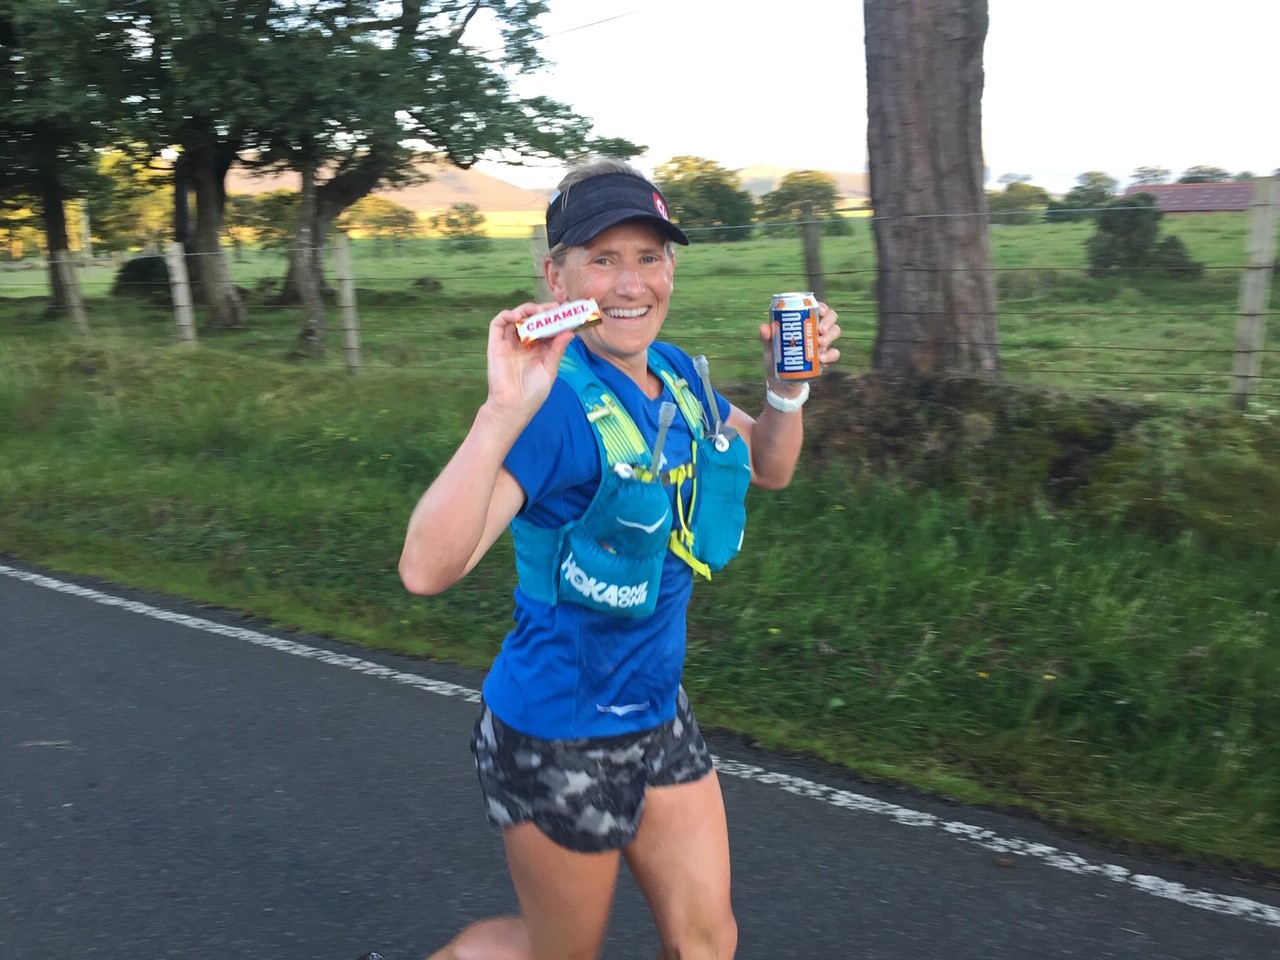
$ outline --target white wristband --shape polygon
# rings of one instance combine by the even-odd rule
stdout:
[[[810,391],[810,384],[806,381],[801,383],[801,390],[798,396],[794,398],[787,398],[776,394],[766,381],[766,399],[769,405],[783,413],[799,412],[809,397]]]

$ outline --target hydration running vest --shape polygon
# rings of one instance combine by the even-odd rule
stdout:
[[[655,348],[648,351],[648,364],[670,389],[694,439],[688,462],[663,472],[635,422],[583,361],[566,352],[558,372],[576,391],[597,439],[602,469],[599,487],[583,517],[557,528],[540,527],[517,516],[512,522],[518,580],[524,593],[551,606],[562,600],[620,616],[642,617],[654,612],[665,553],[669,549],[706,580],[740,551],[745,524],[745,494],[751,477],[748,447],[731,427],[714,434],[697,396]],[[666,484],[676,488],[674,517]]]

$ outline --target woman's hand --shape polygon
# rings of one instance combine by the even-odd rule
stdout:
[[[526,421],[532,417],[545,401],[555,380],[560,360],[574,335],[573,331],[564,331],[554,337],[527,344],[521,343],[516,326],[529,316],[557,305],[553,302],[539,304],[525,303],[496,315],[490,324],[487,349],[488,403],[494,410]]]

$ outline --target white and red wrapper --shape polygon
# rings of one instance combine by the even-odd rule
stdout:
[[[566,302],[546,311],[538,313],[526,318],[517,324],[517,330],[522,344],[527,346],[539,340],[550,338],[563,331],[601,322],[602,318],[600,309],[595,299],[585,299]]]

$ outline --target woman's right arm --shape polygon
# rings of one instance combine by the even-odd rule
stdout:
[[[405,587],[414,594],[438,594],[462,577],[474,566],[510,522],[523,503],[524,491],[502,464],[512,445],[549,395],[560,360],[573,334],[566,332],[549,341],[523,347],[516,332],[516,323],[550,304],[527,304],[498,314],[490,324],[487,356],[489,395],[477,413],[469,432],[444,468],[420,498],[410,518],[398,569]]]

